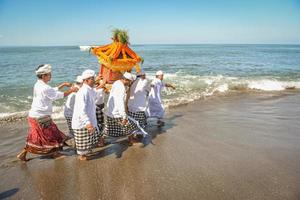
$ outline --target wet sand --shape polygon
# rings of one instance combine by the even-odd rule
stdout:
[[[141,143],[128,148],[126,141],[110,145],[103,149],[97,149],[98,153],[91,162],[79,161],[71,150],[67,150],[68,156],[62,159],[56,160],[34,156],[32,160],[26,163],[21,163],[15,159],[16,153],[22,148],[26,136],[27,126],[24,122],[13,123],[4,125],[0,128],[0,199],[6,197],[13,199],[147,199],[270,199],[300,199],[300,93],[294,93],[286,92],[282,94],[243,94],[219,97],[195,102],[188,105],[171,109],[166,116],[166,126],[161,128],[151,125],[148,130],[153,135]],[[61,129],[66,131],[66,124],[58,124]]]

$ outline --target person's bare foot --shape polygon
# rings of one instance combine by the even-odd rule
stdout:
[[[79,160],[84,161],[88,161],[89,160],[88,156],[84,155],[79,155],[78,158]]]
[[[29,160],[26,158],[27,152],[24,148],[17,156],[17,158],[21,160],[22,161],[26,162]]]
[[[98,147],[104,147],[105,145],[105,141],[103,137],[101,137],[97,146]]]
[[[128,145],[131,146],[134,144],[139,142],[139,140],[136,136],[132,135],[131,135],[129,136],[128,137]]]
[[[128,146],[132,146],[134,144],[133,139],[133,135],[129,135],[131,136],[128,136]]]

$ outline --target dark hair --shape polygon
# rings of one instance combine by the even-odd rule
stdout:
[[[43,74],[42,74],[35,75],[38,77],[38,79],[42,79]]]
[[[38,66],[35,71],[36,71],[45,65],[46,64],[42,64]],[[37,74],[36,77],[37,75],[38,79],[42,79],[42,74]]]
[[[44,64],[39,65],[36,69],[36,71],[42,67],[46,65]]]

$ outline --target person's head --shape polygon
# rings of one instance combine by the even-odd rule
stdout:
[[[121,81],[125,84],[123,85],[128,86],[135,80],[135,76],[132,74],[128,72],[126,72],[123,74],[123,78],[122,76]]]
[[[160,70],[156,72],[156,78],[161,79],[159,80],[163,80],[164,73],[162,73],[164,72]]]
[[[75,82],[75,84],[79,87],[81,87],[83,83],[83,81],[82,76],[77,76]]]
[[[83,84],[84,83],[90,86],[91,87],[93,87],[95,83],[95,71],[88,69],[89,70],[85,70],[82,74],[81,76],[83,80]]]
[[[51,65],[47,64],[42,64],[37,67],[35,72],[37,77],[38,77],[38,79],[42,80],[46,83],[50,81],[52,76],[51,71],[52,71],[51,67],[52,69]]]
[[[144,71],[141,71],[137,73],[137,77],[142,78],[140,79],[145,79],[146,77],[146,75]]]

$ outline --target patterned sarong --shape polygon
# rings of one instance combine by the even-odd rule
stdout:
[[[75,139],[76,147],[78,151],[83,152],[88,151],[96,147],[96,146],[99,142],[100,137],[102,136],[100,131],[96,130],[95,130],[93,134],[91,134],[89,133],[87,128],[84,128],[80,129],[73,129],[75,137]]]
[[[112,118],[108,116],[107,117],[106,119],[105,134],[109,136],[116,137],[124,136],[132,134],[134,131],[138,130],[138,128],[136,124],[129,120],[128,119],[128,124],[124,126],[124,125],[121,124],[123,120],[122,118]]]
[[[67,138],[58,128],[54,122],[52,120],[50,116],[48,116],[41,118],[37,119],[29,117],[27,118],[28,120],[29,127],[27,139],[25,148],[28,152],[36,154],[47,154],[58,150],[63,146],[65,141]]]
[[[128,115],[130,116],[139,122],[139,125],[143,128],[145,128],[147,123],[147,120],[146,115],[144,111],[134,112],[130,112],[129,110]]]
[[[104,117],[103,112],[104,104],[99,104],[101,105],[96,105],[96,113],[97,123],[100,128],[100,126],[103,127],[104,125]]]
[[[72,128],[72,117],[66,117],[65,115],[65,119],[66,119],[69,130],[69,136],[74,137],[74,132]]]

